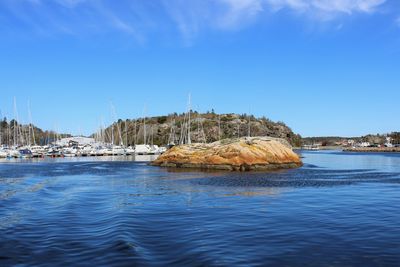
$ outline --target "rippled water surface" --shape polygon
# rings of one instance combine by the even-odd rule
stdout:
[[[235,266],[400,266],[400,154],[356,154],[328,151],[324,152],[302,152],[304,168],[266,173],[187,172],[167,170],[129,159],[122,161],[107,159],[70,159],[23,162],[4,161],[0,163],[0,266],[89,266]]]

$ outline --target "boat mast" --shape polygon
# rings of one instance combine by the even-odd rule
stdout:
[[[144,145],[146,145],[146,140],[147,142],[146,137],[147,137],[146,134],[146,115],[145,117],[146,113],[146,107],[144,107],[143,116],[143,124],[144,130],[143,128],[144,141]]]
[[[114,116],[113,120],[117,122],[117,129],[119,140],[120,145],[123,145],[123,141],[121,132],[120,125],[118,121],[116,111],[114,106],[112,102],[111,101],[111,106],[112,112],[113,118]]]
[[[112,147],[114,147],[114,122],[112,125],[111,137]]]
[[[251,137],[251,118],[249,113],[248,120],[248,137]]]
[[[180,137],[179,142],[180,145],[185,144],[186,135],[186,131],[187,131],[186,127],[187,121],[186,123],[187,117],[187,111],[184,115],[183,121],[181,123]]]
[[[100,120],[101,134],[101,139],[103,144],[101,145],[105,145],[106,141],[106,128],[104,124],[103,118],[101,116]]]
[[[16,128],[16,99],[14,96],[14,122],[12,123],[14,123],[13,127],[14,125],[13,130],[13,144],[15,148],[16,146],[16,141],[17,137]]]
[[[8,123],[8,147],[11,147],[11,123]]]
[[[221,116],[219,113],[218,118],[218,137],[220,142],[221,139]]]
[[[2,126],[3,122],[2,117],[2,113],[0,109],[0,146],[2,146]]]
[[[135,119],[134,128],[134,145],[138,144],[137,143],[137,135],[136,131],[137,127],[137,119]]]
[[[191,94],[189,94],[188,105],[188,130],[187,143],[190,144],[191,144]]]
[[[154,138],[153,125],[151,127],[151,146],[155,145],[154,144]]]
[[[173,119],[171,123],[170,133],[169,138],[168,145],[175,145],[175,119]]]
[[[124,146],[122,135],[120,122],[118,120],[117,124],[117,128],[119,135],[119,142],[120,140],[119,144],[120,146]]]
[[[16,129],[16,145],[23,145],[24,141],[22,128],[22,124],[19,122],[19,118],[16,99],[14,96],[14,109],[16,124],[15,131]]]
[[[127,126],[128,120],[126,120],[125,123],[125,144],[127,147],[128,143],[128,130]]]
[[[32,136],[29,134],[29,138],[33,137],[33,143],[36,147],[36,141],[35,136],[33,123],[32,118],[30,103],[30,101],[28,101],[28,112],[30,123],[29,132],[30,134],[30,129],[32,132]],[[29,139],[29,146],[31,143],[31,139]]]

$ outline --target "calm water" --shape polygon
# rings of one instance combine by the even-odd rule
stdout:
[[[24,163],[7,161],[0,163],[0,266],[81,266],[172,266],[266,266],[400,266],[400,154],[355,154],[329,151],[325,152],[303,152],[305,166],[299,169],[268,173],[231,173],[175,172],[149,166],[142,162],[81,159],[40,161]]]

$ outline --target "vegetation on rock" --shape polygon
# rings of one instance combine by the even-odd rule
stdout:
[[[293,146],[301,146],[301,136],[295,133],[286,125],[282,122],[274,122],[264,117],[260,118],[256,118],[252,115],[242,114],[217,114],[213,112],[209,112],[201,114],[195,111],[191,111],[191,136],[192,142],[204,142],[209,143],[228,138],[235,138],[249,136],[249,131],[251,136],[267,136],[286,139]],[[106,141],[110,142],[112,128],[114,132],[114,143],[120,143],[118,129],[121,131],[122,143],[130,145],[144,143],[162,145],[168,144],[171,132],[174,132],[174,136],[177,143],[180,137],[182,126],[185,122],[185,114],[180,114],[174,113],[166,116],[146,117],[146,129],[147,137],[144,141],[144,127],[143,118],[128,120],[119,120],[105,129]]]

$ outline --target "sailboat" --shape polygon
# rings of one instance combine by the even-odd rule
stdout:
[[[5,158],[7,157],[7,153],[4,149],[3,144],[3,133],[2,124],[0,121],[0,158]],[[2,118],[2,115],[0,110],[0,118]]]
[[[168,149],[171,148],[176,145],[176,133],[175,120],[176,119],[172,120],[171,124],[170,133],[169,135],[167,147]]]
[[[7,151],[5,151],[2,147],[0,150],[0,158],[6,158],[8,155]]]
[[[18,122],[18,117],[17,108],[16,99],[14,96],[14,111],[13,130],[13,146],[7,151],[8,153],[7,157],[10,158],[19,158],[21,155],[18,149],[19,145],[20,138],[19,129],[20,131],[20,126]]]
[[[145,109],[144,107],[143,126],[143,144],[141,144],[135,145],[135,154],[138,155],[147,155],[151,154],[151,149],[149,145],[147,143],[147,139],[146,122]]]
[[[187,111],[185,114],[184,119],[181,125],[181,134],[179,142],[180,145],[185,144],[191,144],[191,96],[189,93],[188,102]]]
[[[115,146],[113,142],[112,147],[112,151],[113,155],[122,156],[120,155],[125,155],[125,150],[123,142],[122,135],[120,127],[120,123],[117,121],[116,125],[118,134],[119,141],[119,145],[117,145]],[[115,121],[117,118],[115,108],[111,102],[111,107]]]

